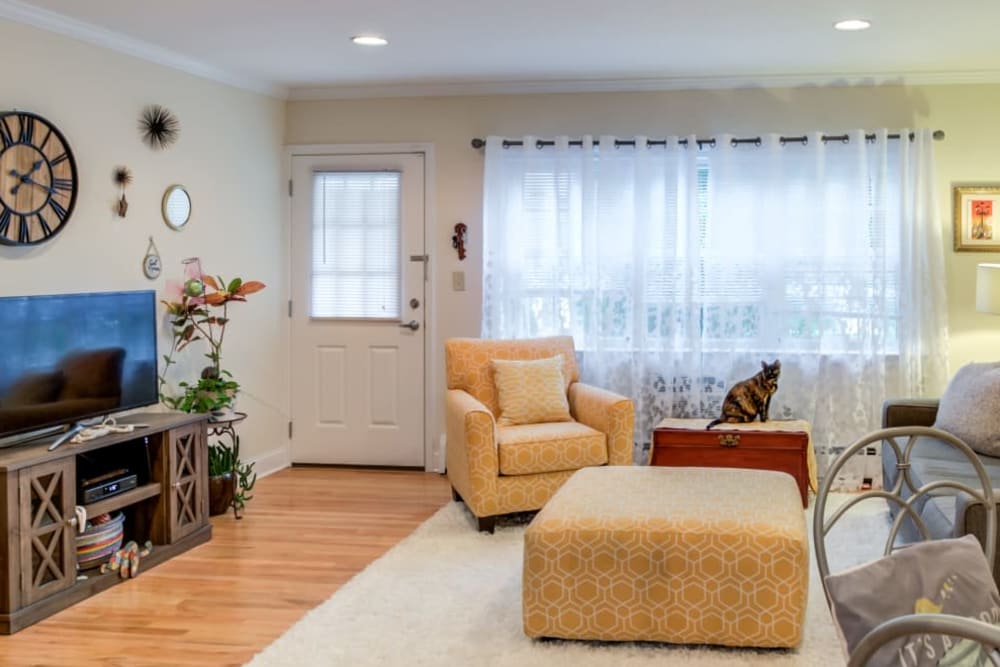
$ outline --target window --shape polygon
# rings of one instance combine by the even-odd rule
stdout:
[[[597,333],[602,346],[629,349],[638,335],[645,338],[644,347],[675,348],[696,339],[707,349],[743,349],[751,351],[849,350],[874,338],[878,347],[891,354],[897,350],[899,252],[897,232],[887,229],[885,212],[878,206],[869,183],[865,200],[853,209],[866,220],[853,234],[827,233],[814,221],[815,206],[809,205],[818,190],[827,201],[851,196],[834,174],[818,186],[811,174],[787,177],[773,195],[785,198],[781,211],[794,213],[780,225],[762,223],[762,236],[782,227],[800,230],[769,238],[762,249],[751,221],[740,230],[727,218],[756,196],[757,182],[725,182],[726,192],[718,192],[709,160],[699,157],[694,168],[693,213],[687,226],[679,192],[684,186],[668,179],[609,178],[596,153],[589,167],[567,171],[564,164],[524,171],[519,182],[520,202],[505,213],[518,219],[518,251],[522,318],[526,323],[525,335]],[[589,203],[583,182],[585,172],[594,179]],[[822,224],[846,224],[830,216]],[[587,253],[588,244],[598,244],[601,249]],[[600,257],[600,266],[593,266],[592,257]]]
[[[314,176],[314,187],[310,315],[315,318],[378,319],[399,319],[401,310],[400,288],[401,278],[400,236],[401,230],[400,196],[401,174],[397,172],[317,172]]]

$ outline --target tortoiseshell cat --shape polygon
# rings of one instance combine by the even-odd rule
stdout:
[[[750,378],[734,384],[724,399],[721,417],[712,421],[707,425],[706,430],[720,423],[749,423],[759,416],[762,423],[767,421],[771,399],[777,389],[777,384],[780,373],[780,361],[776,360],[771,364],[761,361],[762,370]]]

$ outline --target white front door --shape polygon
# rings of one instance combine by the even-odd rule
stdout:
[[[292,461],[298,463],[314,463],[422,467],[424,463],[424,314],[426,257],[424,247],[424,158],[422,154],[292,156],[291,254],[291,335]]]

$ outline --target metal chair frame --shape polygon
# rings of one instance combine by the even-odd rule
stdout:
[[[880,430],[864,436],[846,449],[834,462],[820,485],[814,505],[813,532],[816,561],[828,606],[831,601],[825,578],[830,574],[825,541],[831,529],[851,508],[870,498],[882,498],[900,509],[891,526],[883,552],[887,556],[898,548],[895,543],[905,517],[912,519],[923,540],[932,540],[929,530],[915,507],[923,498],[941,494],[941,490],[950,489],[964,493],[983,503],[986,510],[986,535],[984,552],[992,573],[996,552],[997,510],[990,479],[976,453],[960,439],[946,432],[931,427],[903,426]],[[850,657],[848,667],[863,667],[884,644],[900,637],[916,634],[941,634],[973,640],[991,649],[990,657],[994,665],[1000,667],[1000,629],[979,620],[944,614],[910,614],[886,621],[875,628],[864,637]],[[826,517],[827,498],[839,472],[856,453],[875,443],[887,443],[895,454],[899,473],[892,489],[872,490],[857,495]],[[957,481],[939,480],[917,486],[912,477],[910,459],[915,446],[921,437],[934,438],[950,445],[962,452],[975,470],[982,488],[978,491]],[[905,488],[913,495],[904,499],[901,495]]]

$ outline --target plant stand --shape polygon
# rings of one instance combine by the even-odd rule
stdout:
[[[247,413],[231,411],[221,415],[212,415],[209,419],[207,426],[209,436],[222,437],[228,437],[234,453],[232,474],[235,480],[237,475],[236,466],[239,461],[239,440],[236,433],[236,426],[248,417]],[[239,520],[241,517],[234,498],[231,502],[235,519]]]

